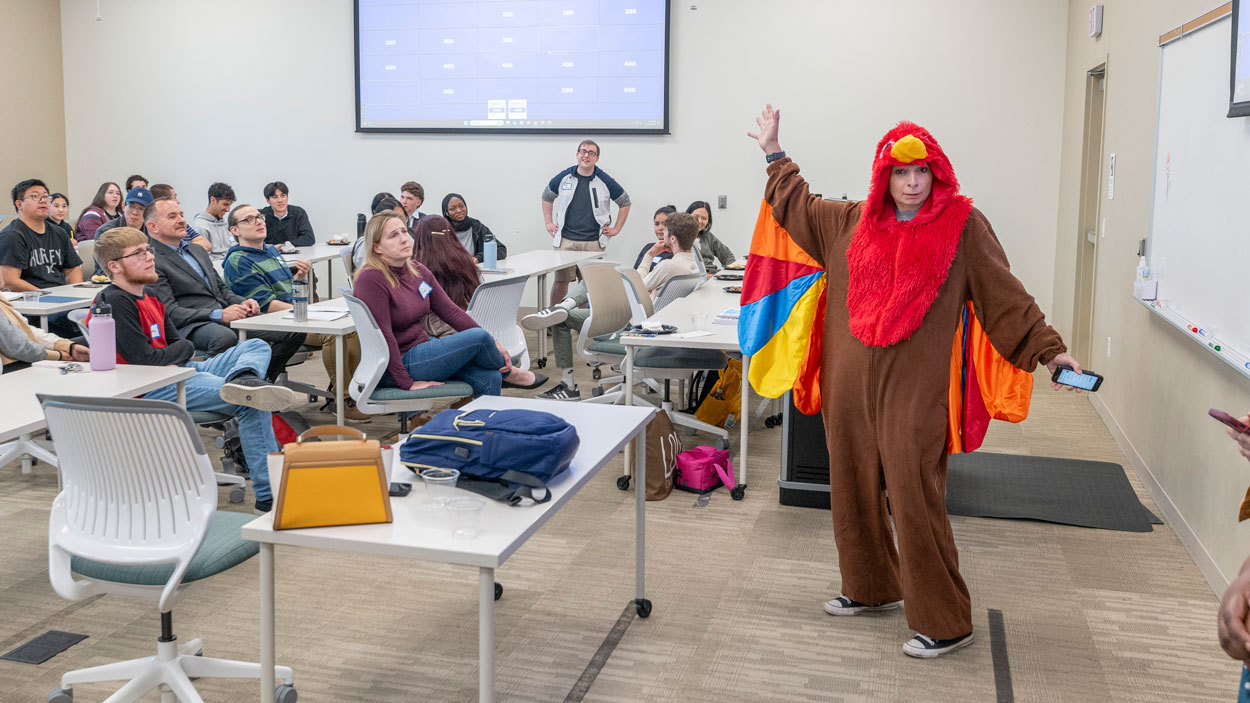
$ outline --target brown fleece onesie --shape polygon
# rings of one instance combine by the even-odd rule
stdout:
[[[831,505],[844,596],[869,605],[904,599],[908,625],[921,634],[938,639],[958,638],[972,631],[970,594],[958,571],[958,555],[945,506],[947,409],[952,343],[965,302],[970,300],[994,348],[1016,367],[1029,371],[1067,349],[1057,332],[1046,324],[1043,314],[1009,269],[1008,261],[987,219],[975,207],[969,210],[944,279],[938,278],[936,294],[908,336],[893,343],[868,345],[852,334],[848,297],[848,249],[862,217],[873,210],[867,204],[884,196],[891,216],[893,205],[877,186],[863,203],[826,201],[812,195],[796,164],[786,157],[769,165],[765,198],[779,223],[803,249],[825,267],[828,277],[821,388],[826,439],[830,458]],[[883,285],[882,300],[893,301],[906,282],[892,279]],[[888,491],[898,543],[896,552],[882,490]],[[895,273],[908,252],[901,247],[893,256]],[[913,303],[927,296],[907,294]]]

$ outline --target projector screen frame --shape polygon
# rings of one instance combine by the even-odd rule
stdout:
[[[1250,80],[1250,76],[1238,76],[1239,26],[1241,20],[1242,0],[1232,0],[1231,6],[1232,24],[1231,32],[1229,110],[1226,116],[1230,118],[1250,116],[1250,99],[1237,101],[1236,94],[1239,78]],[[1249,49],[1250,47],[1240,47]]]
[[[663,114],[662,126],[655,128],[606,128],[602,127],[544,128],[520,127],[503,128],[487,127],[362,127],[361,112],[360,35],[360,0],[353,0],[353,57],[355,92],[355,132],[365,134],[395,134],[408,133],[468,135],[472,134],[495,135],[638,135],[646,136],[670,135],[670,81],[672,0],[665,0],[664,45]]]

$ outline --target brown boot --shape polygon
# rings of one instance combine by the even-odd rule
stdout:
[[[369,422],[373,417],[365,413],[360,410],[353,399],[347,398],[344,401],[345,405],[344,412],[344,417],[347,422]]]

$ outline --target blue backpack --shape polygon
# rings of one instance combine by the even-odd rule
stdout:
[[[417,474],[428,468],[447,468],[460,470],[460,486],[516,506],[526,497],[540,504],[550,499],[550,492],[545,490],[548,483],[568,468],[579,446],[576,429],[560,418],[550,413],[518,409],[465,411],[450,409],[439,413],[414,431],[400,449],[400,461]]]

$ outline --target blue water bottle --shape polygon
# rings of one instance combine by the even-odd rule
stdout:
[[[485,236],[484,243],[484,268],[489,269],[497,269],[497,249],[498,245],[493,233],[488,232]]]

